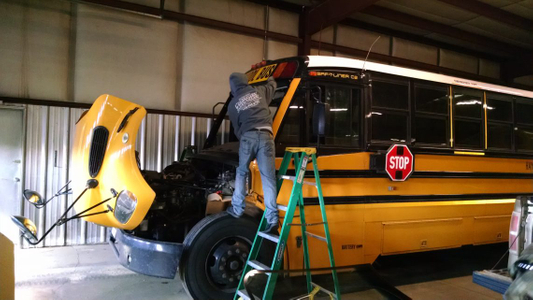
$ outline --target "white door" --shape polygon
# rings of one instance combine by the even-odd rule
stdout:
[[[17,228],[13,225],[10,219],[10,215],[20,215],[22,192],[22,170],[23,148],[23,119],[24,113],[22,109],[0,108],[0,231],[15,243],[19,243],[19,236]]]

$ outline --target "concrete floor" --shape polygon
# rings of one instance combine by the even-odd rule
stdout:
[[[179,279],[172,280],[155,278],[134,273],[124,268],[118,264],[111,249],[108,245],[93,245],[91,246],[81,246],[17,250],[15,255],[16,283],[16,300],[90,300],[113,299],[120,300],[153,299],[164,300],[168,299],[179,300],[191,299],[184,290]],[[414,300],[430,299],[434,300],[445,299],[498,300],[503,299],[501,295],[474,284],[471,276],[461,276],[459,277],[398,286],[397,288]],[[343,295],[343,299],[384,299],[375,292],[368,291],[347,295]]]

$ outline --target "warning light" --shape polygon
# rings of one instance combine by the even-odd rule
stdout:
[[[317,76],[317,73],[314,71],[312,71],[308,73],[310,74],[308,75],[313,76]]]

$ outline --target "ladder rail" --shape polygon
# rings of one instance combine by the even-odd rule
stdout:
[[[236,300],[240,297],[247,299],[254,299],[258,296],[253,295],[246,285],[247,280],[257,274],[264,273],[268,276],[263,294],[261,299],[270,300],[272,298],[277,279],[280,269],[290,230],[293,225],[300,227],[302,234],[302,244],[304,253],[304,268],[308,293],[312,293],[316,285],[312,281],[310,262],[308,236],[315,237],[327,242],[328,252],[331,268],[326,269],[331,270],[335,287],[335,293],[327,291],[336,298],[340,300],[340,291],[333,254],[330,234],[325,209],[324,201],[316,159],[316,148],[287,148],[278,172],[277,187],[278,197],[284,180],[294,180],[287,206],[278,205],[278,210],[285,210],[285,215],[279,236],[260,232],[267,227],[266,210],[263,215],[249,255],[243,270],[234,298]],[[303,181],[309,162],[312,161],[315,181],[312,185],[316,186],[319,200],[322,222],[308,224],[305,219],[305,212],[302,185],[311,183]],[[265,239],[277,244],[270,268],[257,260],[261,246]],[[325,237],[320,237],[307,231],[307,226],[324,225]],[[295,176],[285,176],[291,161],[294,161]],[[300,217],[300,223],[293,223],[294,217]],[[299,215],[294,216],[297,208],[299,211]]]
[[[292,223],[297,203],[293,198],[300,197],[302,190],[302,182],[294,181],[288,205],[288,207],[280,234],[279,242],[276,247],[274,258],[271,265],[271,269],[274,270],[279,269],[289,233],[291,228],[290,223]],[[271,299],[277,279],[277,273],[271,275],[267,282],[263,295],[263,299]],[[304,163],[304,159],[297,159],[295,154],[295,168],[298,174]],[[289,162],[292,156],[290,152],[289,155],[284,156],[284,161],[287,157]],[[284,164],[288,166],[287,160]]]
[[[312,291],[311,278],[311,273],[309,270],[310,268],[310,260],[308,248],[308,242],[306,233],[307,231],[304,211],[303,198],[302,194],[301,193],[299,199],[298,203],[301,219],[302,244],[303,248],[304,256],[304,266],[308,271],[306,271],[306,279],[307,289],[309,293]]]
[[[313,169],[317,190],[322,218],[322,220],[325,224],[324,225],[325,238],[326,236],[330,265],[333,267],[335,267],[332,245],[331,240],[327,218],[322,190],[318,168],[316,160],[316,154],[312,154],[312,159]],[[340,299],[340,287],[339,285],[337,271],[333,268],[332,273],[335,290],[335,294],[337,295],[337,299]]]

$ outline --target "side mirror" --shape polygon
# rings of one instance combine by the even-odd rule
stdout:
[[[35,225],[30,219],[20,216],[11,216],[12,221],[15,223],[23,235],[24,238],[31,244],[36,244],[38,241],[37,236],[36,238],[37,233],[37,229]]]
[[[31,203],[38,208],[44,206],[45,202],[40,194],[34,191],[26,189],[25,191],[24,189],[23,195],[26,200]]]
[[[319,138],[324,136],[325,135],[326,127],[326,104],[321,102],[317,102],[319,103],[315,103],[313,111],[313,136],[315,136]]]

